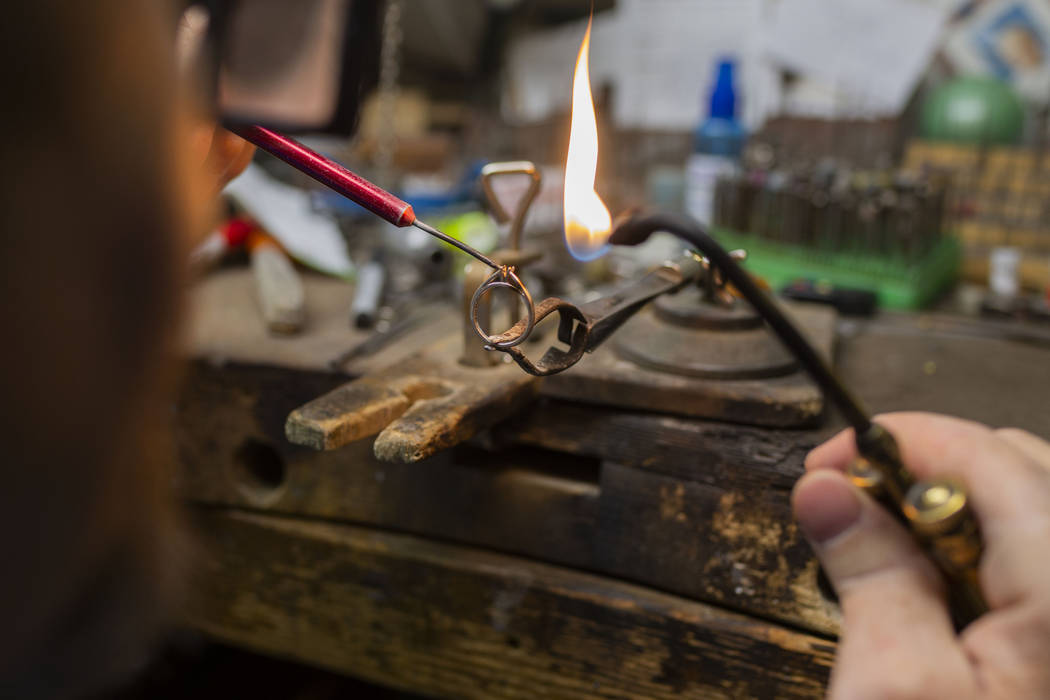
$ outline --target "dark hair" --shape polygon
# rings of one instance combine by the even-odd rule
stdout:
[[[0,159],[0,281],[3,333],[0,343],[0,384],[4,409],[0,417],[0,554],[5,562],[0,580],[0,696],[67,697],[95,689],[139,663],[165,607],[158,604],[170,586],[176,524],[169,498],[169,454],[163,432],[177,309],[180,210],[176,198],[174,78],[171,51],[170,9],[165,3],[136,0],[8,0],[0,24]]]

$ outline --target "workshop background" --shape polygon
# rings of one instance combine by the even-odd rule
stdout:
[[[223,193],[228,214],[194,256],[195,281],[185,347],[190,366],[175,413],[180,492],[195,519],[200,555],[185,625],[128,697],[601,697],[820,697],[826,684],[840,621],[836,604],[791,516],[788,497],[806,452],[845,424],[807,377],[724,283],[656,299],[574,367],[541,380],[485,348],[469,320],[471,297],[491,271],[417,228],[392,226],[264,152]],[[690,257],[675,237],[658,234],[642,246],[580,251],[564,240],[563,197],[577,55],[590,24],[589,66],[598,140],[595,190],[614,217],[635,207],[689,214],[742,255],[745,268],[784,303],[811,341],[870,410],[928,409],[1050,435],[1044,401],[1050,343],[1050,2],[1029,0],[389,0],[377,6],[375,64],[353,76],[365,90],[357,128],[295,138],[408,201],[420,219],[499,261],[513,259],[534,301],[556,296],[583,305],[628,286],[665,261]],[[523,308],[496,292],[483,331],[502,332]],[[535,359],[554,344],[552,324],[540,324],[523,351]]]

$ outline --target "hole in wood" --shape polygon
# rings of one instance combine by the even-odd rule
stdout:
[[[256,505],[267,505],[276,499],[285,483],[287,475],[286,465],[280,453],[270,444],[253,438],[246,438],[234,452],[232,462],[234,479],[239,490]]]

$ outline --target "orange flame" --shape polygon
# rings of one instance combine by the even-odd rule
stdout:
[[[610,213],[594,188],[598,155],[598,133],[589,76],[589,48],[591,25],[590,20],[579,50],[573,84],[570,134],[564,182],[564,227],[566,240],[570,253],[579,260],[592,260],[605,253],[612,225]]]

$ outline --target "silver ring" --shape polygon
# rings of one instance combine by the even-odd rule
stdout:
[[[508,267],[501,267],[488,278],[474,293],[471,300],[471,319],[473,327],[478,336],[490,347],[496,349],[507,349],[523,343],[529,336],[535,324],[535,309],[530,293],[513,270]],[[481,327],[479,317],[479,305],[484,294],[497,288],[506,288],[515,292],[525,303],[527,311],[527,325],[521,334],[515,338],[500,342],[495,341],[496,336],[489,335]]]

